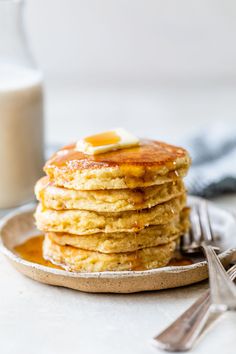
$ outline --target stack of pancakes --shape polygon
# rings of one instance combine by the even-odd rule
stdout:
[[[141,140],[140,146],[118,150],[97,155],[88,155],[76,150],[76,145],[70,145],[60,150],[46,163],[45,168],[47,176],[38,181],[36,185],[36,196],[40,202],[35,215],[38,228],[45,233],[43,252],[45,258],[71,271],[112,271],[137,270],[161,267],[168,264],[172,256],[179,238],[188,228],[188,210],[186,206],[186,192],[182,179],[186,174],[191,160],[186,150],[157,141]]]

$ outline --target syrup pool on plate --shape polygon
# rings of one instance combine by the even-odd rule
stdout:
[[[38,235],[30,238],[23,243],[14,247],[14,252],[18,255],[23,259],[30,262],[39,264],[53,268],[62,269],[64,269],[59,266],[55,265],[51,262],[47,260],[45,260],[42,253],[44,236],[42,235]]]
[[[14,252],[18,255],[23,259],[30,262],[39,264],[53,268],[62,269],[64,268],[54,264],[48,260],[44,259],[42,249],[43,251],[43,245],[44,235],[36,235],[38,236],[33,236],[27,240],[23,243],[14,247]],[[179,254],[175,254],[174,258],[171,260],[167,266],[185,266],[193,264],[193,259],[183,257]],[[143,270],[142,264],[139,264],[137,258],[137,263],[133,270],[140,271],[138,270]]]

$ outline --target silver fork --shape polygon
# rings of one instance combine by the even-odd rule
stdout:
[[[215,239],[213,231],[211,225],[207,201],[202,201],[199,205],[195,205],[191,214],[191,222],[190,235],[192,235],[194,242],[198,243],[199,247],[202,247],[206,256],[208,267],[210,287],[211,297],[212,302],[211,307],[211,311],[225,311],[230,309],[235,310],[236,308],[236,288],[232,282],[229,278],[227,274],[215,252],[216,249],[219,250],[219,248],[215,247]]]
[[[181,316],[171,325],[159,335],[154,338],[155,343],[162,349],[170,351],[185,351],[190,350],[201,332],[208,319],[211,312],[215,312],[222,313],[228,310],[236,310],[236,288],[222,266],[212,246],[214,239],[214,235],[211,226],[207,203],[203,202],[198,206],[193,207],[191,214],[191,227],[189,239],[185,238],[182,242],[183,251],[190,253],[198,251],[201,246],[203,248],[207,258],[210,283],[210,290],[200,298]],[[232,271],[231,278],[236,276],[235,266]]]
[[[193,304],[169,326],[162,332],[158,335],[153,338],[153,343],[160,348],[167,351],[171,352],[188,351],[192,348],[196,341],[199,337],[209,318],[211,313],[210,309],[211,305],[211,301],[210,290],[207,290],[204,294],[197,299]],[[229,269],[228,274],[232,282],[236,277],[236,264]]]
[[[202,200],[201,204],[196,204],[191,207],[190,219],[191,223],[191,227],[188,233],[182,236],[180,245],[181,253],[189,255],[199,254],[202,253],[202,242],[213,247],[217,253],[220,249],[216,245],[216,241],[211,225],[207,202]]]

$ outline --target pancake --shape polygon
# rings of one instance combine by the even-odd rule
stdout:
[[[116,253],[133,252],[144,248],[157,246],[168,243],[177,239],[181,235],[177,232],[168,234],[164,234],[158,235],[157,230],[159,226],[150,226],[136,233],[114,233],[109,234],[101,233],[89,235],[77,235],[54,233],[45,233],[53,242],[63,246],[71,246],[85,250],[91,251],[95,251],[108,254],[112,253]]]
[[[88,155],[75,150],[75,144],[67,146],[57,152],[45,165],[44,170],[49,177],[56,185],[71,189],[80,190],[114,189],[137,188],[157,185],[176,180],[185,176],[190,163],[190,158],[186,150],[161,142],[149,140],[141,140],[140,146],[113,151],[97,155]]]
[[[166,224],[175,218],[185,206],[186,202],[186,196],[184,194],[179,197],[158,205],[151,208],[137,211],[128,211],[112,213],[98,213],[93,211],[77,210],[65,210],[59,211],[43,208],[42,203],[38,205],[35,215],[37,227],[41,230],[47,232],[63,232],[80,235],[97,233],[102,232],[108,233],[115,232],[136,232],[150,225]]]
[[[179,196],[185,192],[185,188],[182,180],[178,180],[173,182],[169,182],[164,184],[144,188],[134,189],[110,190],[99,190],[93,191],[77,190],[73,190],[60,187],[56,187],[53,183],[50,183],[48,177],[44,177],[38,181],[35,188],[35,194],[44,207],[57,210],[70,209],[90,210],[100,212],[115,212],[131,210],[136,210],[149,208]]]
[[[167,244],[155,247],[145,248],[138,251],[126,253],[114,253],[108,254],[97,252],[84,250],[69,246],[62,246],[55,243],[46,234],[43,246],[43,252],[44,258],[67,269],[65,270],[74,271],[94,272],[113,271],[140,270],[162,267],[168,264],[173,254],[175,247],[175,242],[171,242]]]
[[[186,207],[181,214],[181,217],[168,224],[155,226],[149,226],[138,232],[134,232],[106,233],[101,233],[86,235],[74,235],[66,233],[56,233],[52,232],[46,233],[53,242],[63,246],[69,245],[77,248],[105,253],[109,253],[132,252],[144,248],[157,246],[168,243],[176,239],[187,231],[189,226],[188,217],[189,212]]]

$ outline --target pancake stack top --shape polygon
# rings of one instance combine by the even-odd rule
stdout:
[[[146,140],[141,140],[139,146],[112,151],[96,155],[89,155],[77,150],[75,144],[65,147],[57,152],[46,164],[44,169],[47,175],[36,183],[36,195],[40,203],[35,214],[37,227],[45,233],[43,252],[45,258],[72,271],[117,271],[149,269],[167,265],[172,257],[179,237],[188,227],[188,210],[186,206],[186,192],[182,179],[186,174],[190,164],[190,159],[188,154],[184,149],[156,141]]]

